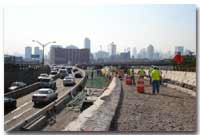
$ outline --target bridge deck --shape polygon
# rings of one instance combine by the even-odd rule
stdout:
[[[118,110],[111,126],[111,131],[196,131],[196,120],[197,116],[196,111],[197,111],[196,106],[196,97],[192,97],[184,93],[182,93],[173,89],[161,86],[160,93],[159,95],[151,95],[152,91],[151,87],[147,81],[145,83],[145,93],[141,94],[137,92],[135,86],[127,86],[123,81],[123,90],[122,95],[121,102]]]

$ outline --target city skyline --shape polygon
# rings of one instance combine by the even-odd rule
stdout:
[[[138,51],[136,47],[129,48],[131,47],[125,48],[124,48],[123,52],[122,50],[115,53],[114,55],[120,55],[121,53],[125,53],[130,52],[130,56],[136,58],[148,58],[150,59],[154,57],[152,56],[158,53],[161,59],[165,58],[169,58],[173,57],[176,53],[177,52],[177,48],[182,48],[181,53],[183,55],[187,55],[191,52],[196,55],[196,52],[194,52],[187,48],[185,48],[182,46],[176,46],[175,45],[174,50],[165,52],[159,51],[151,44],[150,44],[144,48],[142,48],[139,50]],[[17,56],[24,57],[25,59],[27,58],[26,49],[29,48],[32,50],[28,52],[30,56],[29,56],[30,58],[32,54],[33,55],[38,54],[34,52],[37,50],[35,50],[36,48],[40,50],[38,51],[43,51],[42,50],[39,46],[26,46],[24,49],[24,54],[13,54],[13,56]],[[110,48],[113,43],[115,46],[116,47],[115,50],[117,49],[117,45],[114,44],[114,42],[113,42],[109,44],[108,45],[106,50],[105,50],[101,48],[95,52],[90,52],[94,55],[95,55],[102,52],[104,53],[108,53],[109,57],[110,56],[112,55],[110,51],[111,51],[111,48]],[[71,45],[61,45],[53,44],[55,45],[50,45],[50,48],[53,47],[77,49],[83,49],[85,48],[90,49],[86,47],[80,48],[79,48],[75,45],[69,44]],[[50,51],[46,53],[45,54],[46,58],[49,55]],[[152,50],[150,56],[149,53],[149,49]],[[39,56],[40,54],[42,57],[42,52],[40,52]],[[9,54],[3,53],[5,54],[3,55],[11,55]]]
[[[101,44],[103,50],[107,50],[107,46],[113,41],[117,46],[117,52],[121,52],[126,48],[132,48],[136,47],[138,51],[146,47],[150,44],[154,45],[157,50],[163,52],[174,51],[175,46],[182,46],[196,52],[196,9],[195,5],[112,5],[108,6],[78,6],[63,8],[46,8],[44,11],[43,8],[11,8],[5,9],[5,35],[4,54],[14,54],[24,52],[25,45],[35,47],[36,45],[32,43],[32,39],[36,39],[42,42],[47,42],[53,40],[57,41],[57,44],[71,44],[75,45],[79,48],[84,48],[84,38],[87,37],[91,40],[91,52],[98,52]],[[49,51],[49,45],[45,50],[46,55]],[[64,15],[68,19],[62,19]],[[14,44],[18,48],[13,48]]]

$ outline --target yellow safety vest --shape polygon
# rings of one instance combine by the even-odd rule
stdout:
[[[140,69],[140,74],[141,76],[145,76],[145,72],[144,69]]]
[[[129,75],[132,76],[134,75],[134,69],[129,69]]]
[[[153,80],[160,80],[160,71],[155,69],[151,72],[152,81]]]

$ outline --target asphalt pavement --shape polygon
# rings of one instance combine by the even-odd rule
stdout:
[[[189,95],[181,92],[174,89],[162,86],[160,88],[160,93],[152,96],[152,88],[150,84],[149,86],[149,81],[145,81],[145,93],[138,93],[135,86],[131,85],[126,85],[124,81],[122,81],[123,87],[121,98],[118,109],[112,123],[110,130],[113,131],[125,131],[129,132],[140,131],[149,131],[147,132],[157,131],[161,132],[168,131],[196,131],[197,125],[197,102],[196,98]]]

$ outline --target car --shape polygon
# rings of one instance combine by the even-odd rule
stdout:
[[[62,66],[61,69],[66,69],[66,67],[64,66]]]
[[[27,85],[23,82],[13,82],[9,88],[8,89],[9,93],[11,91],[17,90],[17,89],[25,87]]]
[[[55,67],[51,69],[51,71],[55,71],[58,72],[58,68],[55,68]]]
[[[79,69],[73,68],[73,72],[77,72],[78,70]]]
[[[75,74],[74,72],[74,77],[77,78],[82,78],[83,77],[81,73],[82,72],[76,72]]]
[[[66,69],[68,73],[68,74],[72,74],[72,67],[68,66],[67,65]]]
[[[66,69],[60,69],[59,72],[59,76],[62,80],[65,76],[69,75],[68,74]]]
[[[40,103],[48,103],[53,101],[57,99],[58,95],[58,93],[54,92],[55,91],[50,88],[41,88],[43,89],[39,89],[34,95],[33,93],[32,99],[32,103],[33,101],[35,106],[36,105]]]
[[[40,80],[40,88],[51,88],[55,90],[56,88],[56,81],[52,80],[54,79],[50,77],[42,77],[44,78],[40,78],[39,82]]]
[[[48,74],[44,73],[40,74],[40,76],[38,78],[39,81],[40,79],[41,78],[50,76]]]
[[[53,78],[53,77],[57,75],[58,73],[58,72],[54,70],[52,71],[51,71],[49,76]]]
[[[8,97],[4,97],[4,110],[7,111],[11,109],[15,109],[16,107],[17,102],[16,99]]]
[[[66,86],[71,85],[75,85],[76,81],[75,83],[75,79],[71,74],[70,76],[66,76],[63,80],[63,85]]]

